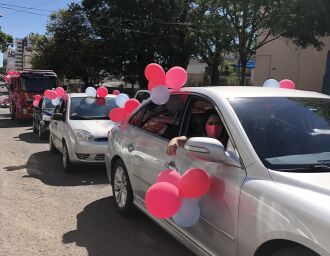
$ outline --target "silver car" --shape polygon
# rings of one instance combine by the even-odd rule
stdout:
[[[63,100],[55,109],[49,126],[50,132],[49,145],[52,152],[59,150],[63,156],[63,167],[66,172],[71,171],[74,163],[91,164],[104,163],[105,154],[108,138],[108,133],[115,124],[109,120],[109,112],[117,106],[115,102],[115,96],[109,96],[104,99],[100,98],[97,99],[89,97],[85,94],[81,93],[68,94],[67,100]]]
[[[180,92],[173,93],[168,103],[160,107],[149,101],[145,102],[127,121],[118,127],[114,127],[109,135],[108,149],[106,155],[107,174],[112,185],[116,208],[124,215],[132,215],[136,206],[143,211],[162,227],[198,255],[282,256],[287,255],[295,256],[330,255],[329,235],[330,231],[330,97],[319,93],[284,89],[249,87],[207,87],[203,88],[185,88]],[[202,168],[211,176],[211,187],[208,194],[200,200],[201,217],[197,224],[189,228],[178,227],[171,219],[160,220],[152,217],[146,209],[145,200],[146,191],[155,181],[160,172],[168,168],[175,169],[181,173],[191,168]],[[205,131],[205,121],[209,111],[216,112],[225,129],[221,137],[211,138]],[[186,136],[185,148],[179,147],[174,155],[168,155],[166,151],[169,141],[176,136]]]

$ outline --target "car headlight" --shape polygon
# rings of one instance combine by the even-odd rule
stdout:
[[[45,121],[51,122],[49,121],[51,121],[51,117],[47,115],[42,115],[42,120]]]
[[[75,134],[77,139],[81,141],[94,141],[94,137],[87,131],[83,130],[75,130]]]

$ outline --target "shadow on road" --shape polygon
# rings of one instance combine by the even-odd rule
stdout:
[[[14,120],[12,120],[7,118],[3,119],[4,115],[0,115],[0,128],[10,128],[27,127],[32,126],[32,122],[31,120],[27,120],[21,121],[18,123]]]
[[[31,155],[28,160],[26,165],[16,166],[9,166],[4,168],[5,170],[10,171],[14,171],[21,170],[26,168],[28,175],[22,177],[29,178],[35,178],[40,180],[45,184],[52,186],[76,186],[87,185],[104,184],[108,184],[108,181],[105,169],[105,167],[101,166],[77,166],[73,172],[69,174],[65,173],[62,166],[62,159],[60,154],[54,154],[47,151],[43,151]]]
[[[124,218],[117,212],[113,204],[113,198],[111,197],[96,201],[86,206],[82,212],[77,215],[77,229],[69,232],[63,235],[63,241],[65,244],[74,243],[78,246],[86,248],[89,256],[104,256],[108,255],[115,256],[129,256],[133,255],[154,256],[183,256],[188,255],[190,256],[195,255],[141,213],[138,213],[136,217],[132,218]]]
[[[37,135],[32,132],[27,132],[29,133],[22,133],[15,137],[13,138],[15,139],[26,142],[26,143],[35,144],[47,144],[48,142],[48,140],[40,140]]]

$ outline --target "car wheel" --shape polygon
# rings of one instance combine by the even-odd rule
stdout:
[[[51,153],[57,153],[57,149],[54,144],[53,141],[52,136],[49,136],[49,149]]]
[[[68,151],[67,147],[65,143],[63,143],[63,152],[62,157],[63,157],[62,159],[64,172],[69,173],[73,171],[73,165],[71,161],[70,160]]]
[[[284,248],[270,255],[271,256],[317,256],[319,255],[307,248],[305,248],[301,246],[291,246],[293,247]]]
[[[10,112],[10,116],[11,120],[15,120],[16,116],[16,111],[14,107],[12,107]]]
[[[111,180],[112,190],[114,198],[114,202],[115,206],[121,215],[125,216],[133,216],[136,210],[136,209],[133,203],[133,194],[131,184],[127,172],[126,168],[124,164],[121,160],[118,160],[115,164],[112,172],[112,176]]]
[[[37,134],[38,132],[37,127],[36,129],[35,119],[33,119],[33,133]]]
[[[46,133],[42,131],[41,125],[39,123],[38,130],[38,135],[39,139],[43,140],[46,139]]]

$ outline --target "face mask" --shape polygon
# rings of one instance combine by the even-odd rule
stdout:
[[[221,133],[222,129],[222,126],[220,125],[211,125],[207,124],[205,125],[205,129],[206,131],[208,136],[212,138],[218,138]]]

